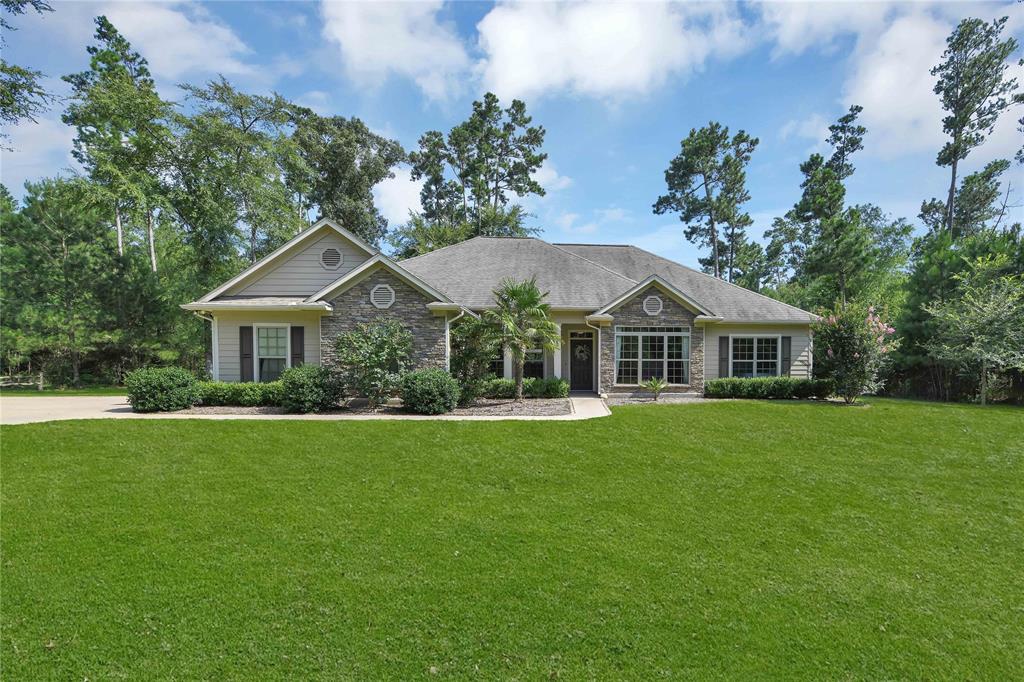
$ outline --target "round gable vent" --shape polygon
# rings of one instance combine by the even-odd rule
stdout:
[[[343,260],[343,256],[339,249],[332,247],[323,250],[320,257],[320,263],[324,268],[334,270],[340,267]]]
[[[644,299],[642,306],[645,313],[650,316],[655,316],[661,313],[663,309],[663,303],[661,298],[657,296],[649,296]]]
[[[395,301],[395,292],[391,286],[384,284],[374,286],[370,293],[370,303],[379,309],[388,309]]]

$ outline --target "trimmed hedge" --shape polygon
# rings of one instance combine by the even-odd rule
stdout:
[[[553,378],[544,379],[526,378],[523,382],[523,391],[524,397],[533,398],[563,398],[569,396],[569,383],[563,379]],[[485,398],[500,399],[512,399],[515,394],[515,383],[513,379],[497,378],[484,381],[482,387],[481,393]]]
[[[286,369],[281,376],[281,393],[280,404],[289,412],[305,413],[326,411],[337,408],[344,394],[344,388],[340,376],[327,367],[312,365],[303,365]]]
[[[216,382],[210,381],[197,383],[200,404],[204,406],[242,406],[246,407],[265,406],[280,406],[282,398],[282,385],[280,381],[262,383],[254,382]]]
[[[195,376],[183,369],[176,367],[156,367],[139,369],[129,372],[125,377],[125,386],[127,390],[128,400],[135,412],[153,412],[176,411],[190,408],[199,401],[199,393]]]
[[[425,369],[406,373],[402,379],[401,386],[401,395],[404,407],[409,410],[421,414],[441,414],[453,411],[458,403],[460,395],[460,389],[457,381],[447,372],[441,369]]]
[[[826,398],[833,394],[833,387],[831,381],[819,379],[806,379],[790,377],[760,377],[758,378],[725,378],[708,381],[705,385],[704,397],[713,398],[773,399],[793,399]]]

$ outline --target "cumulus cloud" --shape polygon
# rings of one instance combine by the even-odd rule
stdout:
[[[377,207],[388,221],[391,226],[401,225],[408,221],[410,211],[421,211],[420,192],[422,183],[413,181],[409,169],[400,168],[395,170],[395,177],[384,180],[373,188],[374,201]]]
[[[554,166],[548,160],[532,175],[533,179],[541,185],[548,192],[563,190],[572,184],[572,179],[566,176],[560,175]]]
[[[444,4],[439,0],[420,2],[323,2],[321,9],[324,21],[323,36],[338,46],[347,75],[359,85],[370,86],[391,75],[409,78],[431,99],[446,99],[461,90],[461,82],[470,65],[469,57],[453,26],[441,20],[439,15]]]
[[[663,84],[670,76],[684,76],[701,69],[709,58],[734,56],[751,45],[735,7],[717,4],[676,5],[660,3],[543,3],[499,4],[478,23],[479,45],[484,56],[476,67],[485,88],[504,98],[537,96],[554,91],[606,98],[646,93]]]
[[[52,113],[46,117],[38,119],[38,124],[26,119],[4,130],[10,136],[3,144],[12,149],[0,151],[0,182],[17,197],[22,195],[21,189],[27,180],[37,180],[60,173],[62,169],[78,167],[70,152],[74,136],[74,130],[60,121],[59,113]]]
[[[891,3],[879,2],[842,1],[838,2],[765,2],[760,5],[761,19],[765,36],[773,45],[773,56],[798,55],[811,48],[830,50],[834,48],[838,38],[845,35],[858,35],[881,27],[892,7]]]

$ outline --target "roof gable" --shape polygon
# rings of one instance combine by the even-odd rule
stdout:
[[[618,297],[596,312],[595,315],[607,315],[653,285],[680,304],[696,314],[711,317],[716,316],[710,309],[694,300],[658,275],[652,275]]]
[[[439,302],[448,303],[454,302],[446,295],[390,259],[381,254],[377,254],[308,297],[305,302],[311,303],[328,300],[338,295],[357,283],[376,269],[382,268],[389,271],[407,284]]]
[[[323,241],[325,246],[347,247],[345,255],[364,259],[377,253],[374,248],[349,231],[329,219],[322,219],[220,286],[200,298],[198,302],[208,302],[223,295],[307,295],[327,282],[337,278],[337,273],[322,270],[315,260],[319,254],[312,255],[313,263],[296,262],[294,267],[288,268],[290,259],[303,260],[303,254],[312,254],[312,248]],[[310,273],[309,277],[302,277],[303,273]]]

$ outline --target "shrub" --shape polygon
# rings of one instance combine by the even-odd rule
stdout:
[[[394,319],[381,318],[373,322],[359,324],[355,330],[339,336],[336,342],[337,365],[342,374],[345,387],[366,397],[372,407],[384,402],[398,387],[402,377],[409,368],[412,349],[412,336],[408,329]]]
[[[705,386],[705,396],[711,398],[773,399],[808,398],[825,398],[832,394],[831,382],[825,380],[788,377],[762,377],[760,378],[725,378],[708,381]]]
[[[307,413],[324,411],[337,408],[344,393],[343,384],[339,375],[326,367],[311,365],[302,365],[286,369],[282,374],[280,382],[280,404],[289,412]]]
[[[459,400],[460,390],[458,382],[446,371],[439,369],[425,369],[407,373],[402,379],[401,392],[404,408],[422,414],[441,414],[453,411]]]
[[[281,406],[282,385],[280,381],[262,383],[250,382],[215,382],[211,381],[197,383],[198,395],[198,402],[205,406],[242,406],[246,407],[263,406]]]
[[[485,397],[493,399],[510,399],[514,397],[515,393],[515,384],[512,379],[500,378],[496,378],[483,381],[482,393]]]
[[[129,402],[135,412],[157,412],[187,409],[195,405],[199,397],[196,378],[188,371],[175,367],[159,367],[134,370],[126,375],[125,382]]]
[[[845,310],[838,308],[825,318],[813,325],[814,342],[814,372],[816,378],[831,379],[835,390],[847,403],[853,403],[861,394],[877,392],[883,386],[879,376],[887,355],[895,346],[891,337],[896,330],[880,319],[873,307],[869,307],[866,315],[850,307]]]
[[[569,396],[569,383],[563,379],[553,378],[546,379],[527,378],[523,380],[523,395],[530,398],[563,398]],[[513,379],[496,378],[483,381],[481,385],[481,394],[487,398],[498,399],[510,399],[515,397],[515,383]]]
[[[663,379],[659,377],[653,377],[642,384],[643,387],[653,394],[654,401],[657,402],[661,394],[668,386],[667,382]]]

